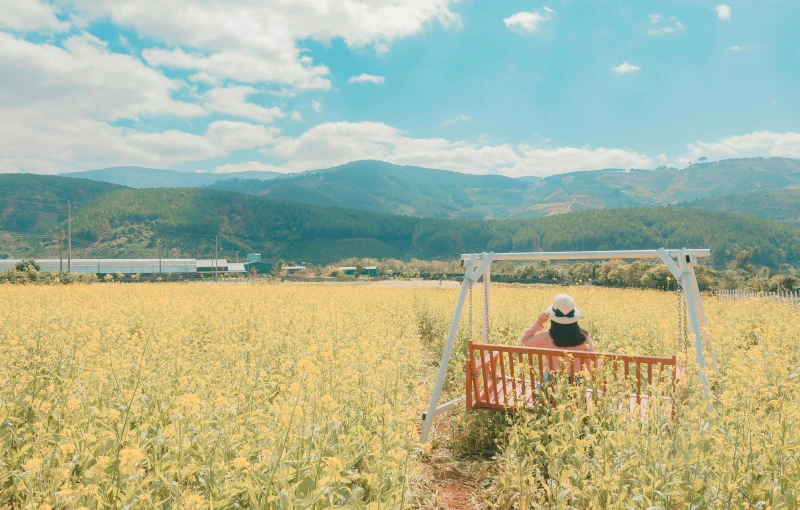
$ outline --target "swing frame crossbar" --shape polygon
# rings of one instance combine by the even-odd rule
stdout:
[[[708,324],[694,268],[697,259],[712,255],[709,249],[670,249],[661,248],[654,250],[587,251],[569,252],[474,253],[461,255],[462,264],[465,268],[465,273],[428,408],[422,415],[423,423],[420,439],[421,443],[427,443],[433,421],[437,415],[455,408],[465,397],[461,397],[441,405],[438,404],[465,303],[473,284],[483,278],[484,303],[482,318],[482,343],[489,344],[489,320],[491,273],[491,264],[496,261],[602,260],[619,259],[660,259],[667,267],[683,289],[684,302],[693,340],[703,398],[711,405],[706,353],[711,370],[718,376],[719,372],[716,356],[708,329]]]

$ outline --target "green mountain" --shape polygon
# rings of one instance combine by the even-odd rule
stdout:
[[[795,225],[800,227],[800,187],[791,189],[786,189],[745,193],[689,202],[683,205],[684,207],[697,208],[713,211],[728,212],[771,219]]]
[[[48,232],[66,218],[68,201],[74,205],[90,202],[107,193],[122,188],[116,185],[84,179],[68,179],[60,177],[25,174],[5,174],[0,176],[0,231],[24,232],[28,234],[35,234]]]
[[[359,161],[330,169],[293,174],[266,181],[240,179],[216,181],[210,188],[253,194],[278,199],[321,205],[333,205],[369,211],[433,218],[468,219],[534,218],[570,212],[610,208],[650,207],[758,190],[769,190],[800,186],[800,161],[782,158],[755,158],[727,160],[692,165],[684,169],[662,168],[654,170],[610,170],[575,172],[538,179],[525,178],[515,179],[493,175],[470,175],[447,171],[395,165],[378,161]]]
[[[221,174],[184,172],[128,166],[126,167],[114,167],[103,169],[61,174],[65,177],[75,177],[116,184],[134,188],[193,187],[204,187],[225,179],[244,179],[263,180],[272,179],[282,174],[274,172],[250,171]]]
[[[439,259],[455,259],[461,252],[494,251],[640,249],[658,247],[707,247],[713,249],[713,264],[719,268],[732,259],[739,249],[754,248],[753,263],[777,267],[782,263],[800,264],[800,228],[758,218],[686,208],[667,207],[588,211],[529,220],[459,221],[427,219],[276,200],[211,189],[116,189],[90,196],[76,208],[73,221],[75,256],[132,257],[157,255],[202,257],[212,255],[215,235],[219,237],[221,254],[230,258],[249,252],[261,252],[266,260],[289,259],[328,263],[352,256]],[[53,226],[51,239],[33,239],[0,234],[0,256],[57,256],[57,232],[64,222]],[[58,187],[79,182],[66,178],[42,178],[42,187]],[[0,189],[8,190],[14,181],[0,174]],[[2,211],[2,222],[15,210],[13,203]]]
[[[472,175],[449,171],[395,165],[379,161],[359,161],[333,168],[288,175],[271,181],[255,182],[251,180],[228,180],[215,182],[210,188],[248,193],[271,198],[321,205],[338,206],[369,211],[431,218],[470,219],[504,218],[525,205],[530,187],[529,183],[498,175]]]

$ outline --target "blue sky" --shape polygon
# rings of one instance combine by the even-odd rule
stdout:
[[[221,4],[212,0],[31,0],[26,3],[0,0],[0,74],[11,78],[0,83],[0,171],[54,173],[110,166],[134,165],[192,171],[270,170],[288,172],[325,167],[365,158],[476,173],[543,175],[577,170],[685,165],[702,156],[712,159],[751,156],[800,157],[800,37],[792,23],[800,18],[800,2],[789,0],[675,0],[655,1],[549,0],[545,2],[506,0],[235,0]]]

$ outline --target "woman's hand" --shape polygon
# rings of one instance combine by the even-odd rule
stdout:
[[[543,328],[549,319],[549,314],[548,312],[544,312],[539,315],[537,321]]]

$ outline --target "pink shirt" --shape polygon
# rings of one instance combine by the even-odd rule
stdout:
[[[523,345],[538,348],[557,349],[565,351],[574,351],[595,352],[594,346],[591,338],[587,335],[586,341],[582,344],[578,346],[570,348],[565,348],[556,346],[551,337],[549,331],[544,330],[544,327],[537,321],[523,333],[520,340]],[[549,360],[550,369],[555,370],[559,367],[557,365],[558,359],[550,357]],[[580,360],[574,360],[574,368],[576,372],[581,371],[581,365]]]

